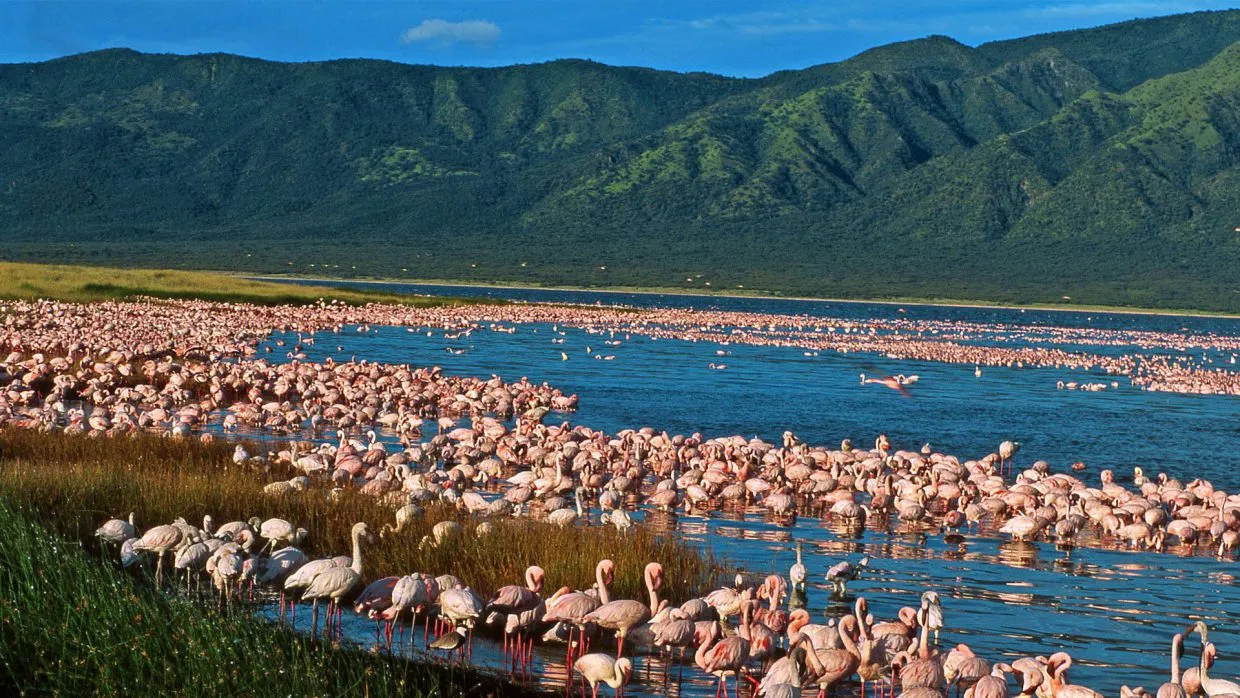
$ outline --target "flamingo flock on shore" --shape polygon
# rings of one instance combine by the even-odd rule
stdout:
[[[500,635],[508,668],[527,677],[534,669],[534,643],[565,642],[565,661],[597,697],[599,686],[610,686],[618,697],[633,675],[633,657],[657,654],[678,665],[678,682],[686,665],[718,679],[717,696],[725,695],[732,677],[736,696],[742,680],[752,686],[755,696],[788,697],[816,687],[821,698],[855,681],[863,697],[869,685],[875,695],[914,698],[945,698],[952,687],[968,698],[1004,698],[1016,695],[1045,698],[1092,698],[1102,694],[1069,681],[1072,657],[1064,652],[992,662],[962,643],[943,649],[937,642],[947,614],[936,591],[922,592],[915,606],[900,607],[892,621],[876,620],[865,597],[856,597],[848,614],[815,625],[804,607],[787,608],[790,586],[783,576],[771,575],[752,585],[739,574],[733,584],[676,605],[660,595],[663,571],[659,563],[649,563],[643,573],[648,599],[612,599],[608,590],[616,569],[610,559],[597,562],[594,586],[578,592],[563,586],[548,594],[544,569],[530,565],[522,582],[502,587],[485,599],[453,576],[419,573],[364,582],[363,549],[374,540],[364,522],[352,527],[353,555],[312,560],[292,546],[260,545],[263,530],[292,528],[281,520],[230,522],[213,530],[209,516],[200,529],[182,520],[152,527],[139,536],[131,518],[105,521],[95,534],[107,545],[130,545],[141,554],[176,557],[175,572],[208,577],[224,599],[240,594],[247,583],[280,592],[282,624],[287,600],[295,628],[297,604],[310,601],[314,612],[310,633],[317,633],[317,604],[328,603],[326,635],[340,637],[343,608],[349,604],[360,618],[375,622],[376,642],[391,651],[395,629],[408,622],[410,646],[421,618],[426,651],[470,657],[476,627]],[[1201,695],[1224,698],[1240,691],[1236,683],[1210,675],[1218,650],[1209,640],[1207,624],[1199,621],[1171,639],[1170,679],[1156,690],[1160,698]],[[1185,638],[1195,633],[1202,639],[1199,665],[1180,671]],[[836,585],[841,575],[857,577],[860,567],[841,570],[835,567],[826,579]],[[1148,696],[1146,689],[1123,687],[1122,696]],[[186,552],[201,546],[209,553],[190,557]],[[277,540],[300,540],[305,536],[295,533]]]
[[[578,398],[543,383],[448,376],[438,369],[352,360],[306,361],[306,348],[340,333],[422,329],[455,338],[509,323],[556,323],[614,337],[634,333],[657,339],[803,346],[823,350],[882,352],[891,357],[980,365],[1101,369],[1152,390],[1240,394],[1235,372],[1168,358],[1102,357],[1037,346],[1078,333],[1045,328],[1015,332],[1027,346],[982,346],[926,336],[938,331],[958,340],[993,334],[981,327],[919,325],[741,314],[526,306],[414,309],[392,306],[350,308],[330,302],[293,310],[188,301],[81,304],[43,302],[0,307],[0,426],[65,432],[95,439],[143,432],[210,440],[241,430],[282,437],[287,447],[265,454],[237,445],[233,463],[254,470],[270,497],[295,497],[350,488],[392,505],[393,519],[377,535],[399,535],[428,502],[444,501],[476,517],[529,516],[562,526],[597,523],[627,530],[655,511],[700,513],[757,506],[785,526],[809,515],[843,531],[896,528],[955,536],[964,530],[1071,547],[1091,545],[1233,557],[1240,538],[1240,497],[1203,480],[1102,470],[1094,481],[1083,462],[1057,473],[1043,460],[1017,468],[1018,443],[1004,440],[993,453],[966,459],[924,446],[898,449],[882,434],[870,447],[811,445],[789,431],[776,443],[738,436],[673,435],[649,426],[610,434],[582,425],[547,423],[549,415],[576,410]],[[133,516],[103,523],[96,535],[128,564],[154,555],[156,579],[209,580],[223,600],[247,583],[277,589],[292,602],[311,601],[317,633],[317,601],[328,603],[327,632],[341,633],[342,606],[351,602],[389,643],[404,619],[423,619],[425,637],[436,650],[468,653],[474,627],[495,627],[514,668],[529,671],[535,642],[565,639],[567,655],[591,684],[621,689],[633,674],[623,650],[686,653],[725,690],[729,677],[775,696],[809,684],[825,692],[851,678],[926,698],[947,690],[949,660],[981,666],[966,648],[936,650],[944,612],[932,595],[887,623],[874,623],[864,608],[820,627],[801,609],[785,612],[780,599],[805,587],[805,571],[752,587],[742,581],[676,607],[659,597],[662,570],[654,563],[644,571],[649,600],[610,599],[605,588],[614,572],[600,565],[594,588],[577,591],[547,585],[543,570],[533,565],[522,580],[484,599],[452,576],[418,573],[364,583],[361,549],[376,536],[364,523],[353,528],[353,555],[311,561],[297,548],[309,533],[283,520],[159,524],[138,535]],[[980,698],[994,697],[1008,675],[1044,698],[1089,697],[1066,679],[1072,658],[1057,652],[1046,658],[995,664],[967,688]],[[1240,339],[1137,333],[1146,345],[1216,353],[1240,350]],[[826,580],[840,600],[866,560],[834,567]],[[262,357],[264,340],[277,330],[299,335],[284,357]],[[450,545],[460,524],[444,520],[421,545]],[[1202,625],[1199,676],[1204,678],[1217,653]],[[617,656],[584,653],[600,627]],[[1137,334],[1090,335],[1092,343],[1120,345]],[[878,382],[897,391],[911,383],[893,377]]]

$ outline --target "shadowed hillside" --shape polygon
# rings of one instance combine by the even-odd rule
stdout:
[[[811,295],[1053,301],[1240,310],[1240,189],[1236,158],[1240,150],[1240,11],[1175,16],[968,47],[944,36],[877,47],[846,61],[746,80],[567,61],[494,69],[444,68],[355,60],[285,65],[221,54],[182,57],[109,50],[41,63],[0,66],[0,256],[11,259],[314,274],[569,284],[760,290]]]

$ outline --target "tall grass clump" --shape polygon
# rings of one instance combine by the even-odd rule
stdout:
[[[171,270],[123,269],[100,267],[0,262],[0,298],[29,300],[40,298],[78,302],[122,300],[141,296],[168,299],[192,299],[221,302],[239,302],[260,305],[295,305],[312,303],[320,299],[334,299],[348,304],[387,303],[425,307],[463,303],[455,299],[338,288],[321,285],[303,285],[251,280],[225,274]]]
[[[286,519],[311,532],[303,547],[309,554],[323,556],[351,552],[351,525],[362,520],[374,531],[394,522],[392,507],[349,489],[333,498],[322,484],[296,496],[272,497],[261,491],[265,483],[291,476],[294,472],[276,465],[267,474],[233,464],[231,446],[145,436],[111,439],[10,430],[0,431],[0,494],[33,513],[61,534],[93,546],[93,531],[103,520],[134,512],[140,530],[181,517],[197,524],[208,513],[218,524],[253,517]],[[615,596],[644,599],[642,570],[649,561],[663,564],[667,583],[662,593],[676,601],[708,591],[723,569],[712,556],[673,534],[638,525],[623,534],[608,526],[580,525],[562,529],[529,519],[495,519],[493,533],[479,538],[474,532],[480,520],[445,506],[435,505],[401,532],[386,535],[363,549],[367,579],[415,572],[452,573],[484,595],[506,584],[521,583],[526,566],[537,564],[547,570],[547,586],[589,587],[597,560],[610,557],[617,565]],[[464,534],[437,547],[420,544],[437,522],[450,519],[460,522]]]
[[[418,696],[521,695],[531,692],[480,673],[339,648],[267,624],[245,613],[221,613],[184,598],[167,598],[114,567],[90,559],[75,541],[64,539],[0,497],[0,694],[18,696],[242,696],[265,697],[346,695],[367,696]]]

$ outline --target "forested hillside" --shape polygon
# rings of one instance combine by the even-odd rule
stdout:
[[[0,258],[358,276],[745,290],[811,295],[1046,301],[1050,300],[1240,311],[1240,11],[1172,16],[970,47],[940,36],[875,48],[846,61],[747,80],[568,61],[493,69],[444,68],[359,60],[287,65],[227,55],[170,56],[111,50],[35,64],[0,65]]]

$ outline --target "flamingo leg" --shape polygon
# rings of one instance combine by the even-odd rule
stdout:
[[[752,677],[747,671],[743,675],[745,679],[749,681],[753,686],[756,690],[760,684],[757,680]]]

